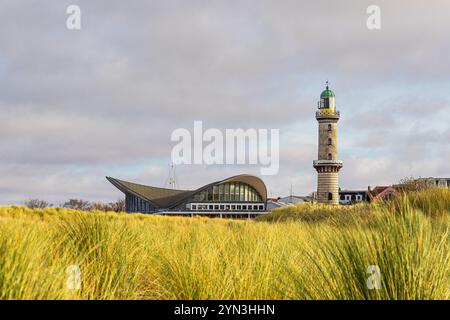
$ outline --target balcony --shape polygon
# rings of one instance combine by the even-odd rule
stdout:
[[[342,167],[343,165],[343,161],[341,160],[315,160],[313,161],[313,165],[314,167],[323,166],[335,166]]]
[[[320,109],[317,111],[316,112],[316,119],[325,119],[329,118],[334,119],[339,119],[340,115],[340,113],[339,111],[334,109],[330,109],[324,108],[325,109]]]

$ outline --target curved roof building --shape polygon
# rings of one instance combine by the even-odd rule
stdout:
[[[109,177],[106,177],[112,184],[125,194],[126,210],[128,212],[150,213],[180,215],[196,215],[237,217],[252,217],[266,212],[267,194],[267,190],[264,183],[260,178],[250,175],[239,175],[211,183],[194,190],[179,190],[162,188],[143,185],[129,182]]]

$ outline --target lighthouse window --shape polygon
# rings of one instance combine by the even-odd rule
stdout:
[[[333,195],[330,191],[328,194],[328,200],[333,200]]]
[[[330,137],[328,140],[328,145],[332,145],[332,140]]]
[[[332,131],[332,125],[330,124],[328,124],[328,131]]]
[[[332,160],[332,155],[330,152],[328,155],[328,160]]]

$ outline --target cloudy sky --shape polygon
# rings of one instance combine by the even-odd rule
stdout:
[[[151,1],[73,0],[0,0],[0,204],[18,203],[29,198],[41,198],[57,204],[74,197],[97,201],[114,201],[122,194],[106,181],[105,175],[146,184],[165,187],[173,142],[169,141],[172,131],[178,128],[193,129],[193,120],[202,120],[205,128],[280,128],[280,169],[277,175],[263,177],[272,195],[287,195],[292,183],[295,194],[308,194],[316,188],[316,175],[311,162],[317,155],[317,123],[314,117],[317,101],[326,80],[330,81],[341,115],[339,126],[339,157],[345,162],[341,174],[341,188],[352,189],[394,183],[406,176],[450,176],[450,40],[450,1],[388,0],[333,1],[279,0],[214,1],[166,0]],[[259,166],[215,166],[183,165],[176,168],[177,185],[186,190],[239,173],[259,174]],[[81,6],[82,30],[76,31],[66,29],[66,7],[72,4]],[[366,9],[371,3],[381,7],[381,30],[368,30]]]

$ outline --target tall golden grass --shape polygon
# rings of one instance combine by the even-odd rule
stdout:
[[[198,218],[178,218],[119,213],[85,212],[54,208],[42,210],[31,210],[24,207],[0,207],[0,299],[449,299],[450,267],[449,233],[450,219],[450,190],[434,189],[401,196],[392,202],[339,207],[331,207],[316,205],[299,205],[278,210],[255,221],[244,221]],[[68,276],[66,270],[69,265],[79,265],[81,285],[79,291],[67,287]],[[367,284],[369,265],[377,265],[381,270],[380,289],[369,289]]]

